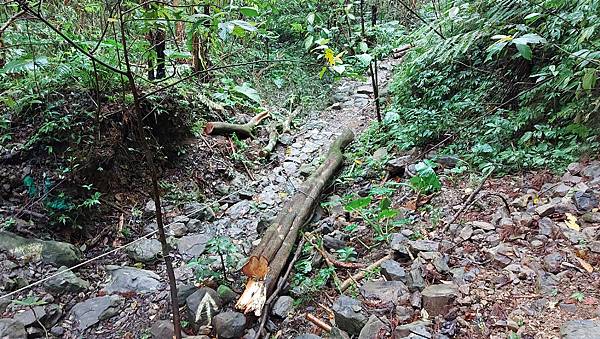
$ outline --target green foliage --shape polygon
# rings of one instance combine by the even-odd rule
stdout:
[[[410,179],[410,183],[414,190],[423,194],[427,194],[441,190],[441,183],[437,175],[434,170],[437,165],[430,160],[425,160],[416,164],[415,168],[417,172],[415,176]]]
[[[236,269],[239,261],[239,252],[236,246],[235,246],[228,237],[217,236],[212,238],[207,244],[206,249],[207,253],[198,258],[192,259],[188,264],[188,266],[194,269],[197,281],[202,282],[209,280],[224,281],[227,273],[227,272]],[[220,270],[214,269],[214,265],[220,264]]]
[[[600,35],[597,22],[600,5],[598,0],[584,1],[545,0],[533,2],[522,0],[506,0],[494,2],[458,0],[441,4],[441,14],[438,19],[430,15],[435,9],[425,4],[421,14],[444,34],[444,40],[424,24],[403,39],[414,46],[396,70],[391,89],[393,100],[386,112],[381,134],[374,125],[369,141],[375,146],[383,144],[401,150],[443,142],[442,152],[459,155],[469,163],[482,169],[495,164],[502,171],[549,167],[558,170],[580,155],[594,153],[600,146],[596,137],[600,120],[593,114],[599,106],[597,79],[600,62]]]
[[[357,253],[354,247],[346,247],[336,250],[339,259],[344,262],[349,262],[356,261],[356,257]]]
[[[571,296],[571,300],[572,299],[578,302],[583,302],[585,298],[585,294],[580,291],[576,291],[578,292],[574,292]]]

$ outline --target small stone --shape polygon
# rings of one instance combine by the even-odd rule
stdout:
[[[334,314],[335,322],[336,326],[352,335],[358,335],[368,320],[361,312],[361,306],[359,301],[344,295],[341,295],[334,303],[332,307]]]
[[[179,238],[187,234],[188,230],[186,226],[183,222],[176,222],[171,224],[170,224],[166,232],[168,236],[175,236],[173,237]]]
[[[302,334],[295,337],[295,339],[321,339],[323,338],[314,334],[306,333],[304,334]]]
[[[44,283],[45,288],[49,291],[54,293],[58,293],[71,292],[76,293],[84,291],[88,289],[90,285],[88,282],[78,277],[75,273],[70,270],[65,266],[61,266],[57,272],[61,272],[64,271],[64,273],[49,279]]]
[[[582,217],[583,220],[590,223],[600,223],[600,212],[587,212],[589,213],[585,213]]]
[[[431,323],[430,321],[417,321],[412,323],[403,325],[397,326],[395,330],[395,338],[411,338],[417,339],[415,338],[426,339],[431,339],[433,336],[430,329]]]
[[[150,199],[146,204],[144,210],[147,214],[154,213],[156,212],[156,206],[154,200]]]
[[[451,284],[439,284],[435,285],[431,285],[427,287],[422,291],[423,303],[423,308],[426,309],[430,316],[444,315],[452,305],[453,301],[458,297],[458,286]]]
[[[391,301],[395,303],[401,298],[408,300],[408,289],[405,284],[400,281],[366,281],[359,289],[361,295],[366,299],[378,299],[384,301]]]
[[[385,260],[381,265],[381,271],[385,278],[389,281],[399,281],[406,282],[406,273],[404,269],[397,261],[391,260]]]
[[[469,225],[465,225],[461,230],[458,235],[459,238],[464,241],[470,239],[473,233],[473,227],[472,227]]]
[[[245,328],[246,324],[246,318],[242,313],[230,311],[218,314],[212,320],[212,324],[219,338],[237,338],[241,337],[244,333]]]
[[[586,191],[580,191],[575,193],[573,197],[573,201],[576,207],[579,211],[588,212],[595,208],[597,208],[599,203],[598,199],[591,189]]]
[[[42,306],[37,306],[32,309],[27,309],[20,311],[15,314],[13,318],[20,323],[22,323],[26,328],[32,325],[38,321],[38,320],[43,323],[47,315],[45,308]]]
[[[408,256],[408,252],[407,245],[409,239],[401,233],[393,233],[391,236],[390,248],[395,251],[399,252],[401,254]]]
[[[552,189],[552,196],[555,197],[563,197],[569,193],[569,192],[572,188],[572,186],[568,185],[563,182],[560,182],[558,185],[553,188]]]
[[[232,289],[225,285],[219,285],[217,289],[217,292],[223,303],[226,304],[233,301],[237,299],[238,295],[238,294],[233,291]]]
[[[439,251],[439,242],[430,240],[418,240],[414,241],[410,241],[408,242],[411,248],[416,251],[421,252],[421,251],[428,252],[435,252]]]
[[[588,245],[589,249],[593,252],[596,253],[600,253],[600,241],[591,241]]]
[[[27,333],[23,324],[17,321],[12,319],[5,318],[0,320],[0,338],[5,339],[27,339]]]
[[[383,147],[382,147],[378,149],[373,153],[372,158],[375,161],[381,161],[385,159],[388,155],[387,148]]]
[[[128,246],[127,246],[125,250],[129,258],[130,258],[136,262],[148,263],[156,261],[158,257],[162,250],[161,243],[156,239],[142,239],[138,241]]]
[[[553,235],[558,229],[555,222],[549,218],[548,217],[544,217],[538,221],[539,230],[538,231],[539,234],[547,237],[551,238]]]
[[[407,276],[407,285],[408,289],[412,292],[414,291],[421,290],[425,287],[425,283],[423,275],[424,275],[423,267],[419,265],[414,266],[416,267],[412,267]]]
[[[294,299],[288,296],[280,296],[275,303],[272,310],[272,314],[278,317],[282,318],[286,318],[293,308]]]
[[[360,332],[358,339],[368,339],[377,338],[381,337],[380,331],[385,328],[385,324],[375,315],[371,315],[365,325]]]
[[[481,229],[485,231],[491,231],[495,230],[495,226],[491,223],[482,221],[474,221],[470,223],[473,227],[477,229]]]
[[[563,339],[596,339],[600,338],[599,334],[600,332],[600,321],[596,320],[571,320],[562,325],[560,329],[560,334]]]
[[[155,273],[151,271],[132,267],[109,265],[105,268],[110,275],[110,280],[106,287],[102,290],[110,294],[115,293],[128,293],[132,292],[141,293],[148,293],[157,291],[161,285],[161,278]]]
[[[574,162],[575,163],[570,163],[567,167],[567,171],[573,175],[577,175],[580,174],[583,168],[583,167],[580,163]]]
[[[114,316],[119,312],[124,300],[120,295],[111,295],[109,296],[103,296],[90,299],[84,301],[76,304],[71,310],[71,317],[75,322],[78,329],[82,331],[92,326],[101,321]]]
[[[555,252],[544,256],[543,260],[544,266],[547,271],[551,273],[557,273],[561,271],[561,264],[564,260],[564,259],[563,255],[558,252]]]
[[[555,204],[549,203],[547,204],[541,205],[535,208],[535,212],[541,217],[545,217],[549,216],[555,212],[556,208]]]
[[[153,339],[158,339],[173,338],[174,336],[174,327],[170,320],[159,320],[153,324],[150,330]]]

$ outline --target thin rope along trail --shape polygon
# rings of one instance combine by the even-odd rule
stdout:
[[[0,300],[3,299],[8,298],[33,287],[37,286],[46,281],[61,275],[67,272],[84,266],[97,260],[105,257],[111,254],[118,252],[131,245],[147,238],[157,233],[159,230],[155,230],[144,235],[130,242],[82,262],[66,269],[45,277],[25,286],[7,294],[0,296]],[[204,210],[210,206],[210,203],[200,208],[193,211],[186,215],[187,217],[191,217]],[[239,193],[239,191],[235,191],[215,201],[216,202],[220,202],[235,195]],[[167,228],[177,222],[173,222],[166,225]]]

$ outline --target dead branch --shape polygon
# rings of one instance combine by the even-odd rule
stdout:
[[[277,144],[278,139],[279,135],[277,131],[277,125],[275,124],[271,124],[268,129],[269,131],[269,141],[267,145],[260,151],[260,156],[264,157],[268,157],[274,150]]]
[[[283,124],[282,133],[287,133],[291,131],[293,120],[300,112],[301,110],[300,106],[298,106],[289,114]]]
[[[493,172],[493,168],[482,180],[478,187],[473,191],[465,201],[463,205],[460,210],[456,212],[449,222],[446,223],[442,229],[442,232],[445,232],[451,224],[453,224],[464,211],[471,203],[475,197],[481,190],[483,186]]]
[[[309,313],[306,313],[306,314],[305,318],[309,321],[311,322],[318,327],[324,330],[324,331],[331,332],[332,328],[333,327],[326,323],[324,321]]]
[[[340,289],[342,291],[344,291],[354,283],[355,283],[361,280],[365,276],[366,272],[372,271],[374,269],[380,266],[384,261],[388,260],[393,259],[394,255],[391,253],[374,262],[363,270],[352,276],[346,280],[341,284]]]
[[[353,132],[347,129],[332,143],[323,163],[293,196],[286,202],[278,215],[263,236],[260,243],[252,252],[252,257],[266,259],[268,264],[268,270],[264,278],[253,276],[249,276],[244,292],[235,306],[246,313],[253,312],[260,317],[266,301],[266,295],[273,290],[283,268],[287,262],[293,246],[297,240],[299,228],[310,218],[324,187],[343,163],[343,155],[342,151],[354,138]]]
[[[207,135],[229,135],[234,133],[240,138],[246,138],[251,137],[254,129],[263,119],[269,117],[269,113],[265,111],[258,114],[254,117],[248,122],[244,124],[235,124],[223,122],[208,122],[205,127],[204,130]]]

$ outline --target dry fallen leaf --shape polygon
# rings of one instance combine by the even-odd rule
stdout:
[[[568,227],[574,230],[579,231],[580,231],[580,227],[577,223],[577,219],[573,214],[569,213],[565,213],[566,218],[565,223],[567,226]]]
[[[592,273],[594,270],[592,266],[587,262],[583,259],[576,256],[575,257],[583,268],[589,273]]]

